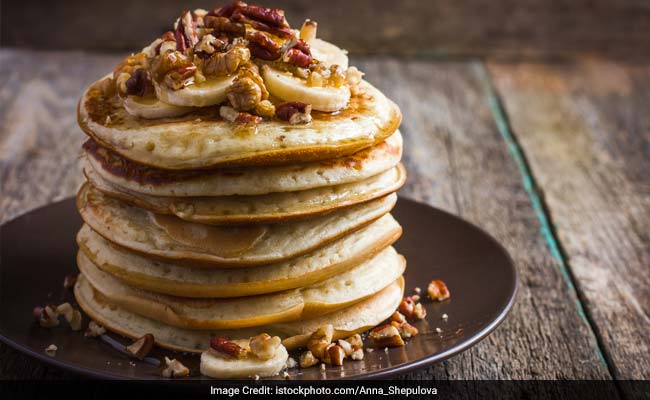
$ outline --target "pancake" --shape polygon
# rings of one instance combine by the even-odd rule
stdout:
[[[258,327],[230,330],[193,330],[174,327],[127,311],[120,307],[109,303],[103,296],[92,287],[84,276],[80,275],[74,289],[75,298],[80,307],[94,320],[108,329],[121,335],[134,339],[149,333],[153,335],[157,345],[173,350],[197,353],[204,351],[209,347],[209,339],[213,336],[227,336],[232,339],[248,338],[260,333],[280,336],[283,340],[283,345],[289,350],[305,346],[310,335],[320,327],[331,323],[335,328],[333,340],[347,337],[353,334],[362,332],[379,324],[388,318],[397,308],[403,296],[404,281],[401,277],[381,291],[367,299],[335,312],[306,320],[273,324]]]
[[[77,235],[78,246],[90,260],[102,270],[111,274],[126,283],[150,291],[177,296],[203,298],[218,297],[222,298],[255,295],[297,288],[313,284],[349,269],[372,257],[398,239],[401,234],[401,228],[391,215],[387,214],[363,228],[349,235],[343,237],[313,252],[294,259],[274,264],[246,268],[228,269],[202,269],[150,259],[111,243],[84,225]]]
[[[330,160],[291,165],[220,169],[209,171],[167,171],[144,166],[131,162],[91,140],[87,141],[84,145],[88,160],[95,172],[108,182],[124,190],[155,196],[191,197],[208,196],[257,195],[279,192],[292,192],[362,181],[392,168],[399,164],[402,153],[403,138],[398,131],[383,142],[349,156],[345,156]]]
[[[101,90],[101,80],[94,83],[85,91],[78,105],[78,122],[83,131],[105,146],[138,163],[171,170],[206,168],[221,166],[242,166],[296,163],[327,159],[348,155],[382,141],[397,129],[401,121],[401,114],[398,107],[369,83],[363,82],[359,87],[359,94],[352,97],[347,108],[337,113],[312,113],[313,120],[310,124],[293,125],[277,120],[265,120],[253,127],[241,126],[225,121],[218,116],[218,107],[205,107],[197,109],[181,117],[149,120],[132,116],[123,108],[121,99],[115,94],[108,95]]]
[[[405,183],[406,175],[403,165],[398,166],[363,181],[340,185],[311,189],[299,192],[277,193],[255,196],[186,197],[163,197],[146,195],[128,190],[121,189],[105,180],[87,164],[84,169],[87,180],[96,189],[107,195],[159,214],[170,214],[191,222],[220,225],[285,222],[292,220],[319,215],[381,197],[398,190]]]
[[[77,206],[84,221],[95,231],[110,241],[129,249],[155,257],[198,264],[227,267],[260,265],[283,261],[310,252],[344,235],[359,229],[390,211],[396,202],[395,194],[307,220],[284,224],[264,225],[254,225],[242,227],[220,227],[188,222],[172,216],[156,214],[108,197],[86,184],[80,190],[77,197]]]
[[[264,295],[223,299],[195,299],[157,294],[128,285],[97,267],[80,251],[77,258],[77,263],[80,270],[93,287],[112,303],[134,313],[177,327],[193,329],[230,329],[256,326],[278,322],[305,319],[332,312],[360,301],[380,291],[401,276],[405,267],[405,260],[391,247],[387,247],[374,257],[349,270],[307,287]]]

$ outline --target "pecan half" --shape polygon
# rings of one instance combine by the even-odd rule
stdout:
[[[126,93],[129,95],[133,95],[143,97],[150,94],[154,94],[154,88],[150,77],[148,72],[143,68],[138,68],[125,83],[126,89]]]
[[[276,106],[276,117],[282,120],[287,121],[291,124],[307,123],[311,121],[311,111],[312,107],[310,104],[299,102],[285,102]]]
[[[205,16],[205,27],[213,29],[212,34],[216,37],[224,35],[230,38],[239,37],[244,37],[246,33],[245,24],[233,21],[225,17],[213,16]]]
[[[428,297],[433,300],[442,301],[450,298],[450,293],[445,283],[441,280],[432,280],[429,284],[427,290]]]
[[[219,353],[228,357],[240,359],[247,357],[247,350],[243,348],[236,343],[230,340],[226,337],[214,337],[210,339],[210,348],[215,351]]]
[[[260,59],[270,61],[277,60],[281,55],[280,51],[281,47],[274,41],[265,34],[261,32],[255,32],[248,36],[249,44],[249,48],[252,55],[253,56]]]
[[[195,30],[195,23],[190,12],[186,10],[181,14],[178,23],[175,33],[176,46],[176,50],[184,53],[188,48],[192,48],[198,41],[198,37]]]
[[[256,6],[245,6],[234,11],[231,16],[232,20],[246,23],[258,30],[268,32],[282,38],[287,38],[293,36],[282,10]]]
[[[312,56],[308,44],[304,41],[300,39],[296,39],[294,44],[293,40],[291,45],[285,52],[282,57],[283,61],[287,62],[291,64],[302,68],[306,68],[310,65],[312,61]]]
[[[243,8],[247,6],[247,4],[241,1],[237,1],[225,6],[211,10],[206,16],[213,16],[230,18],[234,12]]]

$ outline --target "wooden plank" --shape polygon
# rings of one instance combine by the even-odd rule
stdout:
[[[460,356],[415,374],[418,378],[493,379],[607,378],[609,374],[598,354],[595,339],[586,323],[578,315],[575,296],[567,286],[540,233],[540,225],[526,193],[516,166],[497,130],[488,101],[489,94],[481,64],[462,62],[436,63],[417,61],[370,60],[359,64],[369,79],[400,105],[405,115],[401,128],[405,141],[405,163],[410,176],[403,194],[457,214],[482,227],[496,237],[509,251],[517,265],[521,281],[520,291],[516,305],[504,325],[482,343]]]
[[[646,49],[650,47],[650,5],[644,0],[583,0],[561,1],[535,0],[504,0],[488,2],[473,0],[444,1],[390,0],[335,0],[306,3],[298,0],[261,0],[254,3],[284,8],[292,26],[299,26],[306,17],[320,22],[319,35],[343,46],[355,54],[424,55],[454,55],[554,56],[579,52],[647,57]],[[141,48],[152,41],[154,36],[167,30],[183,9],[215,7],[230,1],[188,1],[181,4],[175,0],[149,0],[141,1],[119,0],[96,2],[73,0],[63,2],[6,0],[2,2],[1,44],[5,46],[51,49],[133,50]],[[37,16],[47,16],[49,24],[33,24]],[[75,21],[68,24],[60,21]]]
[[[647,111],[650,100],[650,69],[647,65],[627,64],[600,60],[584,59],[550,65],[491,63],[490,68],[496,86],[502,97],[514,131],[527,157],[552,219],[569,268],[608,358],[617,379],[646,379],[650,378],[650,265],[650,116]]]
[[[481,65],[476,63],[438,63],[419,61],[397,61],[390,59],[357,60],[370,79],[399,104],[404,112],[403,132],[406,142],[405,160],[411,176],[403,194],[459,214],[488,230],[507,247],[515,260],[521,276],[521,289],[514,310],[502,327],[473,349],[448,361],[404,376],[413,379],[609,378],[608,371],[599,358],[596,343],[588,327],[578,314],[575,297],[564,281],[539,232],[539,224],[523,186],[516,166],[498,132],[488,102],[489,94]],[[74,121],[74,104],[84,85],[112,68],[117,57],[62,53],[52,53],[5,50],[1,52],[3,66],[11,66],[1,76],[2,96],[3,107],[0,118],[3,127],[0,139],[3,195],[0,205],[0,221],[60,197],[72,195],[81,178],[75,162],[82,136]],[[31,365],[20,355],[4,347],[0,352],[4,365]],[[48,368],[35,368],[33,375],[28,367],[20,369],[20,377],[53,376],[58,373]],[[36,114],[49,116],[25,129],[23,120]],[[61,94],[56,102],[46,103],[47,93]],[[27,96],[31,101],[19,100]]]

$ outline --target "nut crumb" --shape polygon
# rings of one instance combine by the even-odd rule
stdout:
[[[96,337],[106,333],[106,329],[102,326],[98,324],[94,321],[90,321],[90,322],[86,331],[84,334],[85,337]]]
[[[298,364],[298,363],[294,358],[290,357],[289,357],[287,361],[287,368],[290,369],[295,368]]]
[[[162,376],[166,378],[184,377],[189,375],[189,369],[182,364],[182,363],[175,359],[170,359],[167,357],[165,357],[165,361],[166,367],[162,372]]]
[[[256,374],[256,375],[253,376],[253,379],[256,381],[260,379],[260,376]]]
[[[416,287],[415,286],[414,291],[416,294],[420,294],[421,293],[421,289],[420,287]]]
[[[447,320],[448,318],[448,314],[444,313],[446,314],[443,314],[441,318],[444,320]]]
[[[326,367],[325,363],[321,363],[320,365],[320,369],[323,371],[327,370],[326,369]]]
[[[51,344],[45,349],[45,352],[48,356],[53,357],[55,357],[58,349],[57,345]]]
[[[435,330],[437,333],[442,333],[442,329],[438,327],[436,327]]]

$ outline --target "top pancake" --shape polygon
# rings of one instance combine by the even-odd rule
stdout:
[[[107,96],[101,89],[101,81],[97,81],[90,86],[83,95],[78,105],[78,122],[83,131],[105,146],[114,150],[126,158],[139,163],[169,170],[202,169],[220,166],[250,166],[305,162],[333,158],[350,154],[380,142],[392,134],[398,127],[401,121],[401,114],[398,107],[369,83],[363,82],[360,86],[360,93],[353,96],[348,107],[337,113],[312,112],[313,122],[302,125],[291,125],[283,121],[265,120],[253,127],[234,124],[223,120],[218,113],[218,107],[199,108],[183,117],[148,120],[132,116],[124,109],[118,96]]]

